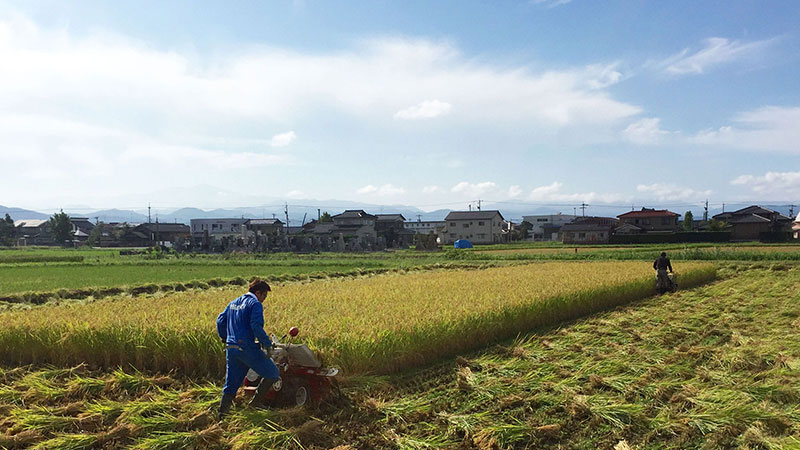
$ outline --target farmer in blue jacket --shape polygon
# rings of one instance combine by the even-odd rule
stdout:
[[[250,405],[258,407],[264,406],[266,395],[273,383],[279,379],[280,373],[273,361],[260,348],[271,349],[272,342],[263,329],[264,323],[262,304],[271,288],[264,280],[255,279],[250,283],[249,292],[230,302],[217,319],[217,331],[219,336],[226,344],[226,378],[219,410],[219,421],[228,412],[231,407],[237,391],[246,375],[248,369],[252,369],[262,377]]]

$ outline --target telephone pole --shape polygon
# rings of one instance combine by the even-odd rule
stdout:
[[[704,206],[704,208],[703,221],[706,222],[708,221],[708,199],[706,199]]]
[[[148,223],[152,223],[151,216],[151,207],[149,202],[148,204]]]
[[[585,204],[585,202],[582,202],[580,207],[582,210],[582,216],[585,217],[585,208],[591,205]]]
[[[288,203],[285,203],[285,212],[286,222],[286,226],[287,236],[288,234],[289,228],[289,224],[288,207]]]
[[[477,202],[478,203],[477,207],[478,211],[481,211],[481,199],[478,199]]]

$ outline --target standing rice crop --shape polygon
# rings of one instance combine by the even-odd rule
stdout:
[[[454,270],[382,275],[365,278],[326,280],[277,286],[265,303],[267,329],[278,334],[292,325],[300,327],[306,342],[318,351],[328,363],[339,365],[349,372],[388,372],[432,361],[447,355],[484,346],[535,327],[546,326],[654,294],[652,269],[646,264],[631,262],[553,262],[476,270]],[[215,332],[215,317],[231,299],[241,294],[241,287],[203,292],[181,292],[145,297],[121,297],[85,304],[56,306],[0,313],[0,361],[12,364],[42,364],[69,365],[84,362],[97,367],[133,366],[141,370],[160,371],[176,370],[190,374],[220,375],[224,370],[223,348]],[[711,264],[686,263],[681,266],[680,284],[684,287],[714,278],[715,270]]]

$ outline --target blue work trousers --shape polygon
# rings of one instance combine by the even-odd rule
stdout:
[[[235,395],[242,383],[249,369],[251,368],[262,377],[266,379],[277,380],[280,376],[279,370],[272,360],[259,348],[254,346],[236,348],[228,347],[226,351],[226,378],[223,393],[230,395]]]

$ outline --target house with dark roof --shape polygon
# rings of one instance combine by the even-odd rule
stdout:
[[[566,244],[605,244],[609,242],[609,239],[621,222],[615,218],[603,217],[579,217],[575,221],[563,225],[560,230],[562,238],[562,242]]]
[[[396,248],[400,247],[405,248],[412,244],[414,232],[405,229],[404,225],[406,220],[402,214],[376,214],[375,228],[378,236],[383,237],[388,247]]]
[[[132,234],[141,240],[140,246],[163,245],[167,247],[171,247],[189,241],[191,237],[191,231],[190,227],[182,223],[166,223],[156,222],[154,223],[143,223],[133,228]]]
[[[487,210],[485,211],[453,211],[448,214],[445,219],[445,226],[442,230],[440,235],[442,243],[447,244],[451,244],[460,239],[464,239],[468,240],[474,244],[487,244],[500,243],[505,241],[509,231],[508,223],[499,211],[495,210]]]
[[[733,212],[724,212],[713,216],[713,219],[726,222],[731,227],[731,240],[759,240],[763,233],[780,233],[792,231],[792,218],[783,215],[773,210],[756,205],[753,205]]]
[[[267,218],[265,219],[249,219],[244,222],[243,226],[247,235],[251,234],[269,236],[278,236],[286,232],[284,225],[285,225],[280,219],[274,218]]]
[[[666,210],[658,210],[644,207],[640,210],[627,212],[616,217],[623,223],[632,225],[646,232],[678,232],[678,222],[679,214]]]

